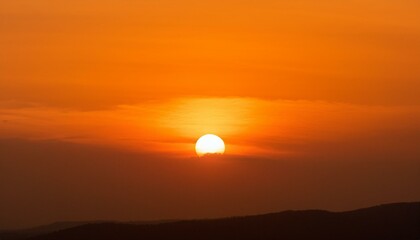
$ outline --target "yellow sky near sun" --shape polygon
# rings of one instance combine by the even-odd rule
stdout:
[[[209,133],[217,134],[225,140],[227,147],[226,153],[232,155],[286,156],[308,154],[316,148],[316,144],[348,142],[350,148],[356,146],[358,141],[372,141],[398,150],[415,148],[416,135],[419,131],[420,108],[416,106],[398,107],[388,107],[302,101],[270,101],[247,98],[186,98],[159,102],[150,102],[128,106],[120,106],[113,109],[92,111],[64,110],[57,108],[33,107],[4,109],[0,111],[2,118],[0,126],[0,136],[8,138],[20,138],[38,140],[54,139],[80,143],[105,145],[132,151],[169,153],[182,156],[194,156],[194,142],[202,135]]]

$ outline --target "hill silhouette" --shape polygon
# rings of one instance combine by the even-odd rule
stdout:
[[[35,236],[49,233],[54,232],[65,229],[71,228],[82,225],[93,223],[98,223],[100,222],[84,221],[64,221],[62,222],[55,222],[51,224],[39,226],[31,228],[18,230],[6,230],[0,231],[0,240],[13,240],[24,239]]]
[[[20,240],[27,239],[31,237],[42,235],[50,233],[83,225],[103,223],[117,223],[114,221],[61,221],[59,222],[55,222],[51,224],[34,227],[25,229],[15,230],[0,230],[0,240]],[[138,225],[145,224],[155,224],[171,222],[178,221],[176,220],[159,220],[157,221],[139,221],[125,222],[125,224],[134,224]]]
[[[250,239],[267,240],[272,239],[293,240],[304,239],[365,240],[420,240],[420,202],[416,203],[399,203],[382,205],[374,207],[344,212],[331,212],[319,210],[292,211],[252,216],[205,220],[192,220],[153,224],[113,223],[92,223],[61,230],[38,236],[29,238],[33,240],[87,240],[100,239],[104,240],[145,239],[219,240],[242,239]]]

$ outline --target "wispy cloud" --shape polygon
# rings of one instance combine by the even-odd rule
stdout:
[[[420,106],[378,106],[306,101],[270,101],[248,98],[185,98],[131,105],[124,105],[108,110],[82,111],[47,107],[29,107],[1,108],[0,113],[0,137],[17,137],[27,139],[61,139],[67,141],[91,144],[104,144],[114,147],[135,150],[146,150],[161,152],[172,152],[185,155],[194,155],[193,146],[198,137],[207,133],[214,133],[223,137],[227,143],[227,154],[254,155],[263,154],[274,155],[307,154],[319,151],[328,151],[327,145],[337,146],[341,144],[357,149],[363,148],[363,144],[373,143],[386,149],[406,149],[415,149],[415,144],[419,142],[418,133],[420,129]]]

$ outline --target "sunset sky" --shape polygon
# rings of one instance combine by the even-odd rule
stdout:
[[[128,221],[162,219],[203,218],[254,214],[292,209],[312,209],[345,210],[391,202],[420,201],[420,0],[346,0],[340,1],[278,0],[200,0],[71,0],[0,0],[0,229],[28,227],[57,221],[100,220]],[[218,134],[226,143],[225,155],[214,158],[198,158],[193,147],[198,138],[207,133]]]

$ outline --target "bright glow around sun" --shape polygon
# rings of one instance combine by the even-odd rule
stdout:
[[[225,145],[223,140],[219,137],[213,134],[207,134],[201,137],[200,137],[196,143],[196,152],[199,157],[209,154],[223,154],[225,151]]]

